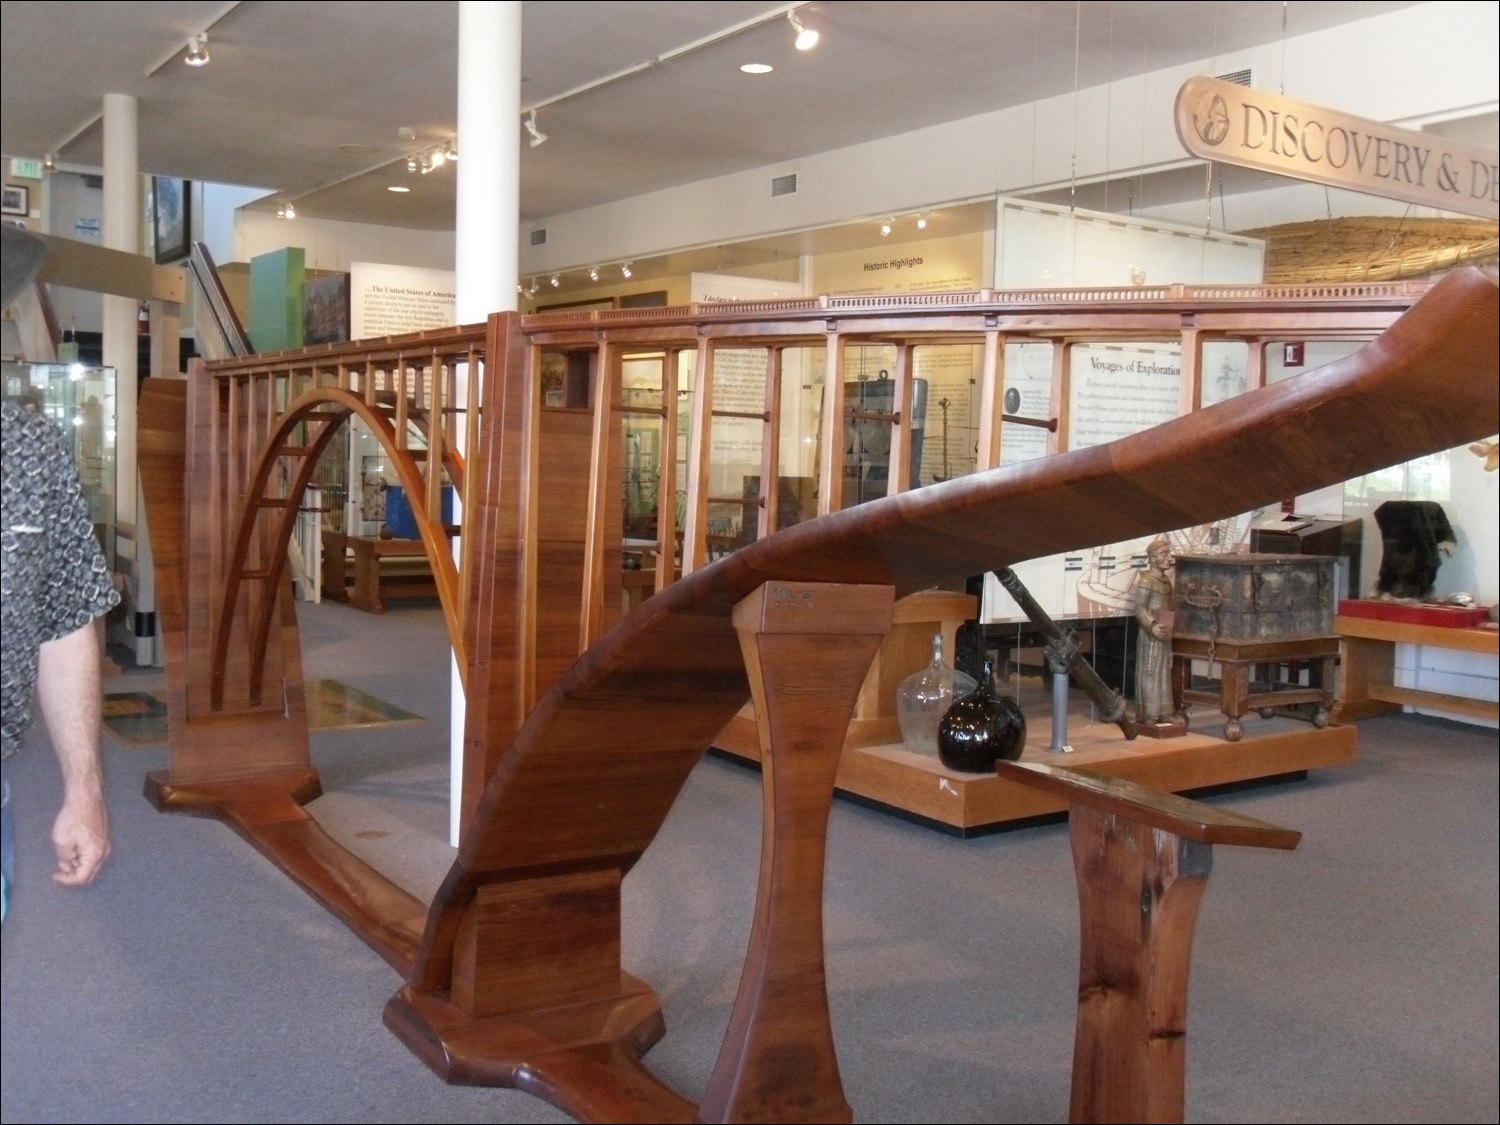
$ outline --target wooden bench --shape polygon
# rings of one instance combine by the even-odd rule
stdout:
[[[323,530],[322,595],[374,614],[384,613],[386,601],[419,598],[436,598],[437,590],[421,540],[385,539],[345,535],[339,532]],[[353,585],[349,586],[348,563],[351,552],[354,566]]]

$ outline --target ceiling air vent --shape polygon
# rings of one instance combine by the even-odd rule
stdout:
[[[547,228],[540,228],[530,232],[530,246],[538,246],[546,244],[547,240]]]
[[[770,182],[770,194],[772,198],[796,194],[798,190],[798,173],[790,173],[773,177]]]
[[[1250,67],[1217,76],[1218,80],[1246,87],[1253,87],[1253,73]]]

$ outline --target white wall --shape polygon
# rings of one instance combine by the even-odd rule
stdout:
[[[1500,5],[1439,0],[1315,33],[1083,90],[1026,106],[1000,110],[857,145],[527,223],[527,228],[547,227],[547,244],[533,248],[522,238],[522,273],[541,273],[601,260],[642,257],[672,249],[716,243],[1005,193],[1013,194],[1067,183],[1075,149],[1080,180],[1116,173],[1190,165],[1172,124],[1172,105],[1180,85],[1192,75],[1253,67],[1257,86],[1378,120],[1413,120],[1494,109],[1500,60]],[[799,194],[772,199],[768,189],[771,176],[799,172]],[[1201,221],[1201,203],[1195,213],[1184,221]]]
[[[354,261],[386,263],[451,271],[454,267],[455,235],[451,232],[417,230],[316,218],[278,219],[274,213],[241,209],[236,213],[234,255],[223,260],[248,262],[252,257],[289,246],[301,247],[305,252],[305,267],[310,270],[348,271]]]
[[[237,209],[268,194],[269,189],[204,182],[195,186],[195,212],[193,219],[195,238],[205,243],[214,262],[219,265],[243,260],[236,257],[236,229],[238,218]]]
[[[88,185],[99,181],[77,172],[60,170],[47,177],[45,184],[46,205],[45,212],[47,234],[102,245],[103,188]],[[60,327],[65,330],[102,332],[102,299],[101,294],[54,285],[51,290],[52,302]]]

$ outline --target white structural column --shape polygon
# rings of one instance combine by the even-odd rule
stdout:
[[[520,104],[522,8],[520,0],[461,0],[459,7],[458,125],[458,161],[456,211],[456,314],[459,323],[474,323],[499,310],[517,309],[519,219]]]
[[[455,257],[456,319],[461,324],[483,321],[491,312],[517,309],[519,217],[520,106],[522,11],[521,0],[461,0],[459,5],[458,144]],[[457,667],[451,674],[451,742],[450,839],[457,846],[461,797],[465,702]]]
[[[116,498],[117,550],[129,559],[131,578],[129,584],[130,601],[137,612],[149,614],[155,605],[142,605],[141,583],[145,581],[148,601],[150,578],[142,574],[141,527],[138,518],[137,459],[136,453],[138,372],[137,351],[139,301],[132,298],[105,294],[102,299],[103,363],[116,371]],[[103,201],[102,233],[105,248],[140,254],[141,209],[136,98],[127,95],[105,94],[103,101]],[[134,637],[137,661],[148,665],[155,658],[151,634]]]

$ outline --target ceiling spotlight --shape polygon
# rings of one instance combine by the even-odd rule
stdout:
[[[278,218],[289,220],[296,219],[296,212],[293,203],[289,200],[285,200],[280,203],[278,207],[277,214]]]
[[[600,275],[598,267],[590,267],[588,272],[591,281],[596,282],[599,280]]]
[[[880,232],[882,236],[889,236],[892,230],[892,220],[884,220],[880,227]]]
[[[538,129],[536,112],[533,108],[522,124],[530,139],[528,145],[534,149],[548,140],[548,135]]]
[[[538,291],[539,287],[537,281],[534,277],[529,280],[529,283],[526,292],[527,297],[534,297]]]
[[[560,286],[560,276],[555,273],[550,276],[549,281],[551,287],[556,288]]]
[[[406,165],[408,172],[414,174],[418,172],[420,167],[419,162],[415,156],[409,156],[406,161]]]
[[[926,229],[928,220],[926,214],[917,215],[916,224],[917,229],[922,230]]]
[[[56,170],[56,161],[55,154],[51,153],[47,153],[44,157],[43,164],[43,170],[50,172]]]
[[[184,56],[184,62],[190,67],[201,67],[207,65],[210,61],[210,56],[206,48],[207,34],[203,33],[189,38],[187,42],[187,50]]]
[[[746,74],[755,75],[760,75],[771,73],[774,69],[771,65],[764,63],[753,62],[741,65],[739,69]]]
[[[455,141],[449,140],[444,148],[444,153],[447,160],[451,162],[455,162],[459,159]]]
[[[632,272],[629,261],[621,263],[621,273],[624,278],[628,279],[632,276]]]
[[[794,45],[797,50],[802,51],[810,50],[818,43],[820,36],[818,31],[804,26],[798,18],[795,11],[788,11],[788,18],[795,32],[795,38]]]

